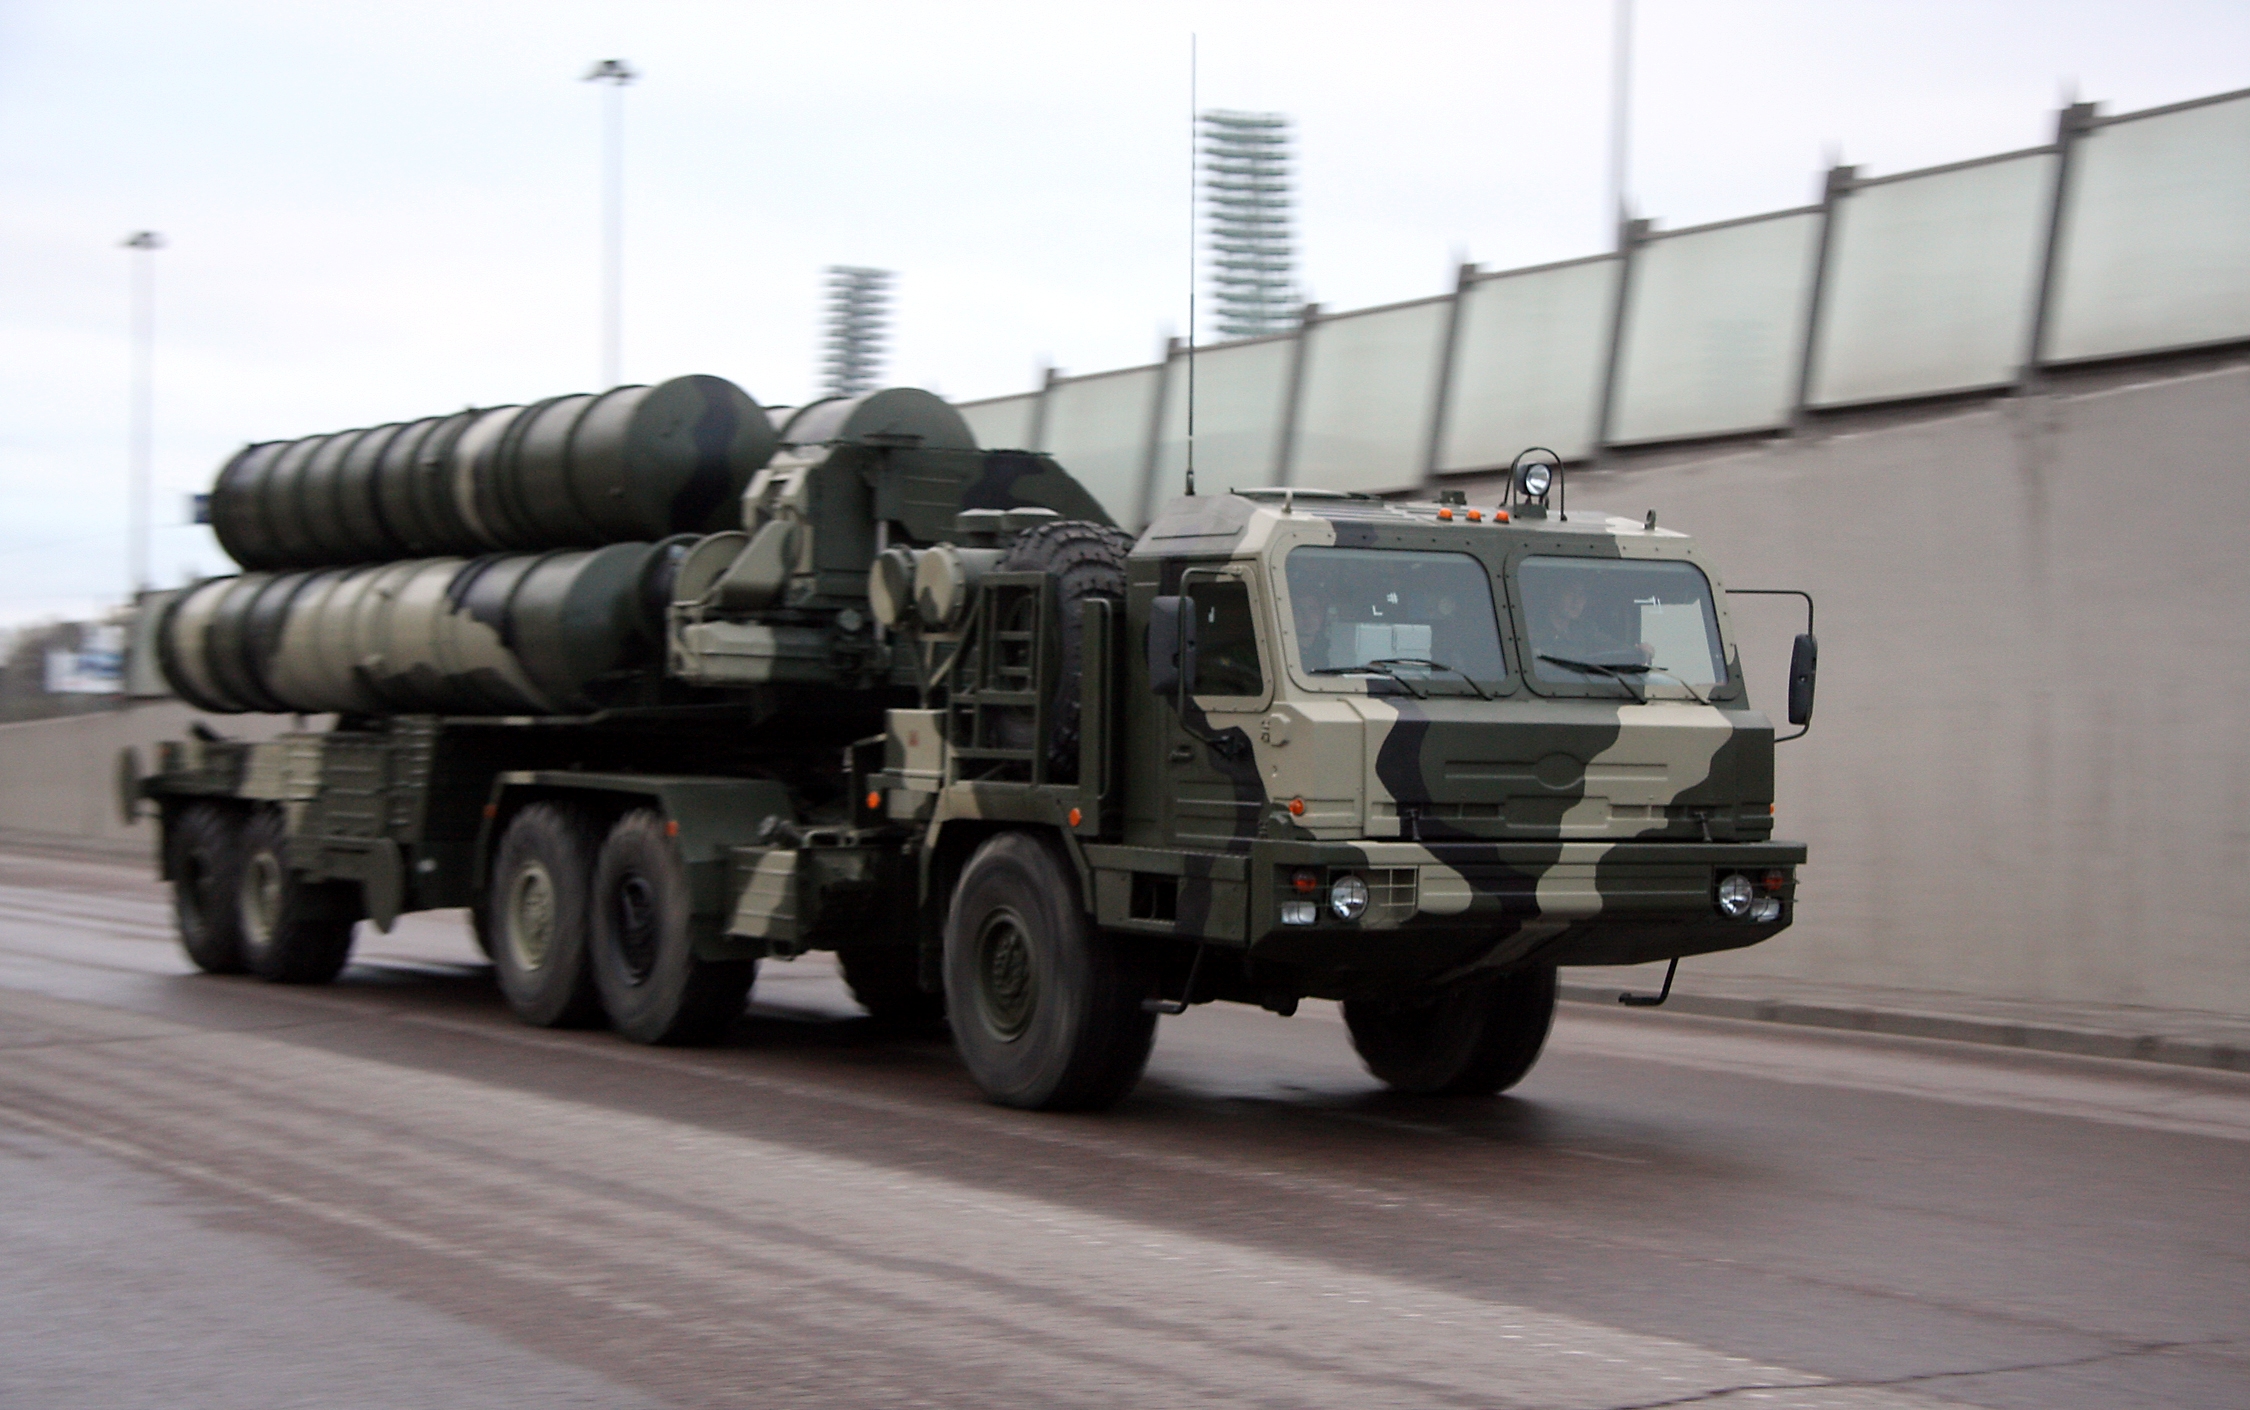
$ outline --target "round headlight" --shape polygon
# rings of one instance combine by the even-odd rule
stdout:
[[[1531,463],[1522,469],[1521,489],[1533,499],[1542,498],[1547,494],[1552,482],[1552,468],[1544,463]]]
[[[1330,887],[1329,905],[1333,913],[1341,920],[1354,921],[1365,913],[1369,899],[1369,890],[1364,880],[1355,875],[1346,875],[1335,880]]]
[[[1741,920],[1749,916],[1756,898],[1755,888],[1749,878],[1739,873],[1731,873],[1718,883],[1716,898],[1718,910],[1729,919]]]

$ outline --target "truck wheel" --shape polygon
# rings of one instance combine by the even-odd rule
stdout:
[[[596,824],[582,809],[561,803],[535,801],[515,813],[498,848],[485,907],[487,935],[499,985],[513,1012],[527,1023],[545,1027],[584,1026],[601,1018],[600,1001],[588,962],[589,880],[594,872],[601,839]]]
[[[349,956],[358,909],[356,888],[349,883],[313,883],[290,869],[285,858],[286,824],[281,810],[268,807],[255,812],[244,829],[237,886],[243,960],[248,969],[262,979],[275,983],[316,984],[332,981],[343,968]]]
[[[1089,596],[1123,600],[1126,590],[1125,565],[1133,540],[1117,529],[1087,521],[1062,521],[1043,524],[1017,535],[999,566],[1004,571],[1039,571],[1055,577],[1061,648],[1060,671],[1049,713],[1051,722],[1048,743],[1049,777],[1058,782],[1076,781],[1080,762],[1080,679],[1083,669],[1080,604]]]
[[[918,982],[920,956],[912,945],[848,946],[837,950],[838,964],[855,1000],[879,1023],[908,1026],[934,1021],[945,1014],[944,996],[923,991]]]
[[[185,804],[172,818],[165,837],[177,929],[185,952],[198,969],[215,974],[240,973],[245,969],[238,890],[242,854],[241,823],[237,811],[208,801]]]
[[[1511,1088],[1532,1069],[1549,1031],[1556,998],[1556,974],[1553,966],[1537,966],[1494,979],[1465,979],[1430,997],[1394,1000],[1349,999],[1341,1005],[1354,1046],[1370,1072],[1396,1090],[1417,1095],[1486,1096]]]
[[[615,1031],[630,1040],[650,1044],[698,1044],[721,1039],[742,1011],[756,972],[756,961],[713,962],[695,956],[691,923],[692,901],[685,868],[658,812],[644,808],[626,814],[611,829],[600,850],[591,894],[593,970],[600,998]]]
[[[943,964],[947,1013],[957,1046],[976,1084],[997,1104],[1030,1109],[1087,1110],[1106,1108],[1122,1098],[1138,1080],[1152,1047],[1155,1019],[1141,1007],[1148,988],[1140,968],[1084,916],[1074,876],[1050,846],[1028,833],[1008,832],[989,839],[976,851],[961,876],[947,918]]]

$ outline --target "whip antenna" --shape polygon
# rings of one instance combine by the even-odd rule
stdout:
[[[1185,495],[1192,497],[1196,494],[1194,464],[1196,381],[1196,251],[1198,106],[1198,73],[1197,36],[1191,33],[1190,134],[1190,246],[1188,308]]]

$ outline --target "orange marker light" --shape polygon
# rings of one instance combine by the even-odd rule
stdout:
[[[878,791],[871,791],[866,795],[865,802],[866,808],[871,811],[879,809],[882,804],[882,794]]]
[[[1310,870],[1300,870],[1293,875],[1292,884],[1295,890],[1301,893],[1310,893],[1318,889],[1319,882],[1317,874]]]
[[[1472,522],[1480,522],[1482,518],[1482,514],[1480,510],[1473,508],[1469,508],[1466,512],[1467,519]]]
[[[1495,509],[1493,515],[1494,523],[1506,523],[1511,522],[1511,515],[1506,509]]]
[[[489,820],[497,817],[499,811],[497,803],[488,803],[484,806],[483,813],[484,817]]]
[[[1081,825],[1082,819],[1082,814],[1080,809],[1073,807],[1068,814],[1068,821],[1070,826],[1075,828]]]
[[[1300,796],[1292,799],[1288,805],[1288,810],[1292,816],[1302,816],[1305,811],[1305,802]]]
[[[1437,513],[1437,517],[1441,519],[1449,519],[1453,517],[1453,511],[1449,509],[1440,509]]]
[[[679,833],[679,825],[677,819],[667,819],[665,825],[665,835],[669,838],[676,838]]]

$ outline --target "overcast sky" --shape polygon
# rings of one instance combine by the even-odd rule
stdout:
[[[1044,361],[1078,373],[1146,361],[1185,320],[1190,253],[1189,42],[1198,37],[1203,105],[1282,110],[1298,122],[1302,286],[1336,310],[1441,292],[1458,256],[1500,269],[1604,248],[1611,7],[1608,0],[1360,4],[652,3],[229,3],[0,0],[0,624],[93,611],[125,588],[128,231],[158,229],[155,576],[226,570],[206,532],[185,524],[185,500],[239,444],[589,388],[599,377],[599,89],[578,79],[595,59],[623,56],[645,75],[627,94],[626,379],[720,373],[769,405],[802,401],[816,385],[822,265],[866,262],[900,271],[890,380],[965,399],[1026,389]],[[1673,227],[1808,202],[1831,155],[1883,173],[2040,144],[2066,88],[2120,112],[2250,85],[2250,4],[2235,0],[1781,3],[1777,0],[1640,0],[1635,48],[1630,192],[1638,211]]]

